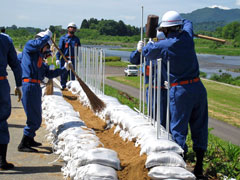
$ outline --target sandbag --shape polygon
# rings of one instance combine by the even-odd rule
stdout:
[[[92,149],[88,151],[86,151],[82,157],[78,157],[81,159],[80,164],[82,166],[88,164],[100,164],[102,165],[111,167],[117,170],[121,170],[120,161],[118,157],[116,152],[110,149],[102,148],[95,148],[97,149]]]
[[[76,177],[75,175],[74,180],[117,180],[117,174],[115,170],[113,168],[97,164],[88,164],[88,165],[80,167],[77,170]]]
[[[151,168],[157,166],[168,166],[181,167],[186,168],[186,164],[183,159],[179,154],[172,152],[161,152],[157,153],[151,153],[147,158],[145,165],[146,168]]]
[[[149,171],[148,175],[152,180],[169,179],[174,179],[189,180],[193,180],[197,178],[192,174],[192,173],[181,167],[176,167],[160,166],[156,166]]]

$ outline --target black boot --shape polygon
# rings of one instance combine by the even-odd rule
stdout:
[[[196,151],[196,159],[197,159],[195,168],[194,169],[194,175],[195,175],[197,179],[204,179],[203,170],[203,165],[204,151],[200,150]]]
[[[40,143],[35,141],[34,138],[30,138],[29,145],[32,147],[37,147],[43,145]]]
[[[10,163],[9,164],[6,160],[7,148],[8,144],[0,144],[0,170],[6,170],[13,169],[14,167],[14,165]]]
[[[23,135],[23,137],[21,141],[21,142],[18,147],[18,151],[23,152],[37,152],[39,151],[33,148],[31,148],[30,143],[31,142],[31,138],[25,135]]]

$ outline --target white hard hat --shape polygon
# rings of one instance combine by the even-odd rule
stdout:
[[[183,21],[182,18],[178,12],[174,11],[169,11],[167,12],[163,15],[162,20],[160,26],[161,27],[170,27],[180,25],[182,25],[183,22],[181,21]]]
[[[35,36],[40,37],[44,37],[45,35],[49,35],[47,36],[52,37],[52,32],[48,29],[45,31],[40,32]],[[52,44],[51,38],[49,41],[48,39],[48,43],[50,47]]]
[[[77,28],[76,24],[74,22],[70,22],[67,27],[67,28],[72,27]]]
[[[160,40],[164,40],[166,38],[164,33],[161,31],[157,31],[157,39]]]

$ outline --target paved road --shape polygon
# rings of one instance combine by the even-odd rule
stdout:
[[[25,125],[26,121],[26,117],[21,102],[19,104],[17,101],[17,97],[13,95],[14,92],[15,82],[12,71],[9,68],[8,72],[9,74],[8,79],[10,83],[11,89],[12,111],[10,118],[8,119],[10,135],[10,141],[8,151],[7,160],[12,163],[17,167],[10,171],[0,171],[0,180],[62,180],[63,176],[61,170],[62,165],[63,167],[63,162],[57,162],[50,164],[49,163],[54,161],[58,157],[52,153],[51,145],[47,141],[45,137],[47,133],[44,127],[44,123],[42,126],[37,132],[36,140],[44,144],[40,149],[38,147],[39,153],[25,153],[17,151],[17,147],[21,140],[23,133],[23,129]]]
[[[224,122],[211,118],[209,118],[209,128],[213,128],[214,129],[210,132],[213,134],[227,141],[229,141],[232,143],[240,146],[240,128],[235,127]],[[139,98],[139,90],[136,88],[125,85],[108,79],[106,79],[105,82],[108,85],[127,93],[132,96],[136,98]],[[105,69],[105,76],[122,76],[124,75],[123,70],[125,68],[107,67]]]

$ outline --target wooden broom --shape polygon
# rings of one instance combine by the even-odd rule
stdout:
[[[92,108],[94,112],[99,112],[103,110],[106,106],[104,102],[96,96],[86,84],[81,79],[77,74],[71,65],[70,68],[74,74],[82,88],[86,94],[90,102]],[[56,44],[55,41],[52,40],[52,37],[51,39],[54,45],[61,55],[67,64],[68,61],[64,54],[62,52]]]

